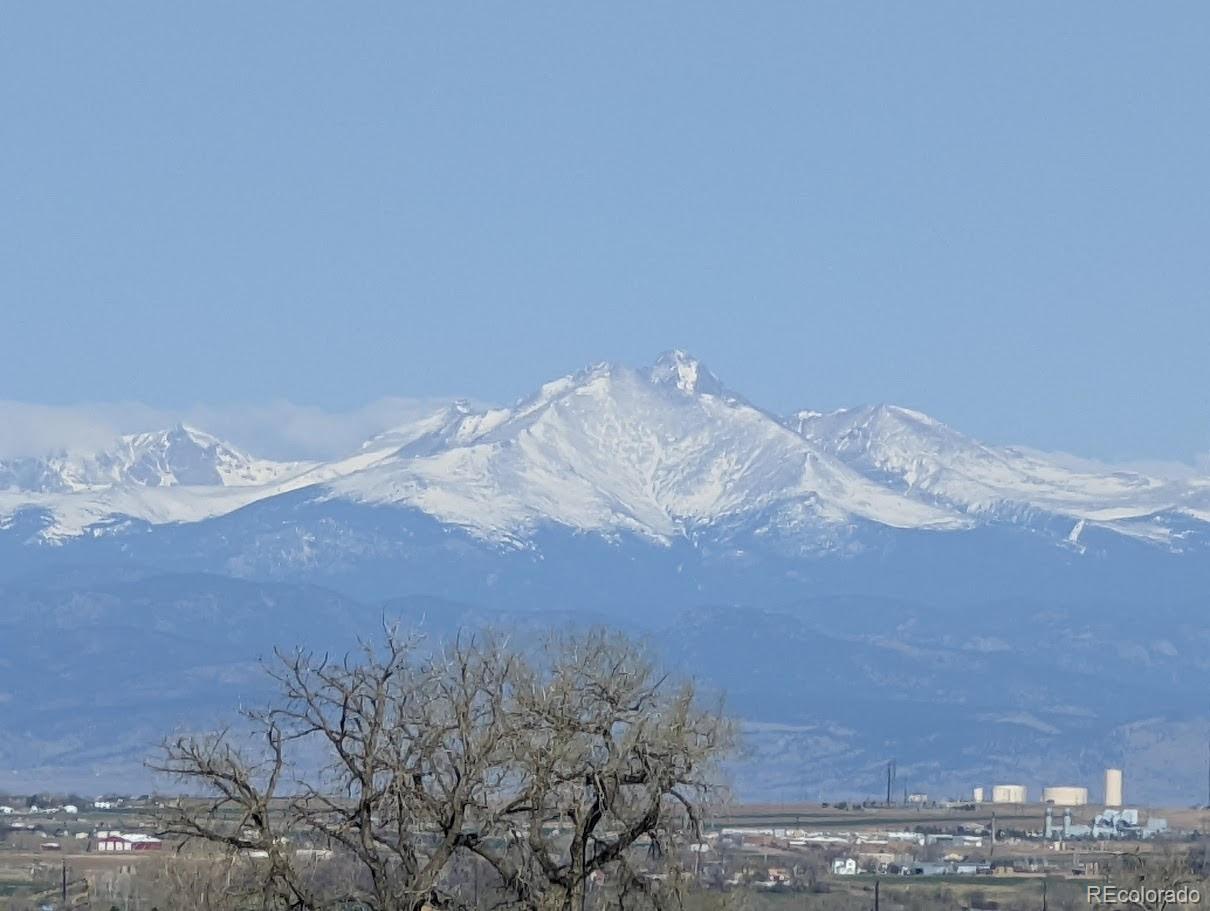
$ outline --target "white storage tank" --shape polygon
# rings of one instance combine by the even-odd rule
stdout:
[[[1064,786],[1046,787],[1043,792],[1043,802],[1066,807],[1085,806],[1088,802],[1088,791],[1086,787]]]
[[[978,803],[984,802],[984,787],[975,787],[973,790],[973,802]]]
[[[992,799],[993,803],[1023,803],[1027,802],[1027,790],[1025,786],[1013,784],[1003,784],[999,785],[994,785],[992,791]]]
[[[1105,807],[1110,808],[1120,808],[1123,803],[1123,773],[1121,769],[1110,768],[1105,770]]]

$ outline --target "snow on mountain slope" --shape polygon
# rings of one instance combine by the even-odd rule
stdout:
[[[625,531],[658,542],[706,534],[772,533],[796,548],[833,547],[866,523],[899,529],[957,530],[995,522],[1032,522],[1038,513],[1072,518],[1059,537],[1077,545],[1089,525],[1164,545],[1203,534],[1210,517],[1210,480],[1192,475],[1167,480],[1023,450],[985,446],[916,411],[884,406],[776,418],[730,391],[698,361],[675,350],[644,371],[605,363],[553,381],[511,408],[480,408],[461,400],[373,438],[346,458],[320,463],[273,462],[255,458],[201,431],[184,426],[121,438],[103,452],[0,461],[0,527],[41,527],[38,538],[53,540],[122,527],[124,518],[157,524],[199,522],[284,493],[309,487],[321,499],[413,508],[487,540],[522,543],[544,524],[611,537]],[[45,527],[12,521],[23,510],[46,515]]]
[[[98,453],[63,453],[48,457],[0,461],[0,518],[24,509],[45,509],[54,519],[42,536],[51,540],[78,535],[90,528],[117,517],[140,519],[154,524],[197,521],[229,512],[263,497],[291,489],[290,479],[304,475],[314,467],[311,463],[283,463],[254,458],[211,435],[182,424],[168,430],[122,436],[110,447]]]
[[[508,409],[494,408],[476,412],[467,400],[458,400],[427,416],[377,435],[362,446],[362,452],[407,455],[423,455],[466,442],[498,425],[512,413]]]
[[[807,440],[870,477],[878,479],[909,496],[972,514],[987,514],[1022,506],[1102,523],[1141,517],[1167,510],[1187,510],[1205,507],[1205,490],[1200,485],[1153,478],[1133,471],[1078,469],[1042,454],[1021,449],[990,447],[961,434],[925,414],[900,407],[883,405],[841,410],[827,414],[805,411],[793,415],[787,424]]]
[[[165,431],[121,436],[109,449],[96,453],[64,453],[40,459],[28,458],[0,462],[0,488],[36,492],[70,492],[103,489],[126,485],[138,487],[263,485],[300,469],[299,463],[279,463],[250,457],[211,435],[182,424]]]
[[[540,523],[552,522],[582,531],[631,532],[663,540],[698,526],[781,508],[823,523],[844,523],[860,517],[896,527],[960,528],[964,522],[950,511],[903,497],[873,482],[813,446],[772,417],[730,394],[701,364],[681,352],[669,352],[648,372],[604,364],[545,385],[534,397],[509,410],[461,413],[436,430],[442,444],[431,451],[406,444],[396,456],[330,484],[331,495],[363,502],[404,504],[493,538],[518,538]]]

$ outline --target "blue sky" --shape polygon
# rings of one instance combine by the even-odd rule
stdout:
[[[1109,458],[1194,458],[1210,449],[1210,10],[1205,3],[850,3],[358,4],[277,3],[9,5],[0,38],[0,399],[60,405],[135,401],[163,410],[284,401],[327,411],[356,410],[384,396],[516,398],[547,379],[601,359],[643,364],[673,345],[694,351],[729,384],[775,411],[889,400],[921,408],[976,436]]]

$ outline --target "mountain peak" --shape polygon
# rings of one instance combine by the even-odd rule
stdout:
[[[188,436],[195,439],[211,440],[218,439],[211,434],[191,424],[179,420],[171,429],[172,434]]]
[[[183,422],[160,429],[118,436],[110,446],[94,451],[71,451],[40,458],[0,460],[0,489],[36,493],[94,492],[117,489],[190,486],[203,488],[264,485],[301,469],[301,463],[277,462],[256,458],[209,433]]]
[[[234,449],[230,445],[211,434],[192,425],[181,421],[162,431],[145,435],[152,439],[160,440],[168,444],[189,445],[205,449],[220,447]]]
[[[791,413],[785,423],[800,433],[807,434],[812,426],[826,428],[823,432],[827,437],[842,434],[887,432],[893,429],[911,428],[918,432],[955,433],[948,426],[926,413],[899,405],[881,403],[872,405],[843,408],[828,412],[805,409]]]
[[[656,385],[672,387],[687,395],[705,394],[720,395],[724,393],[724,387],[717,377],[700,361],[681,349],[675,349],[664,352],[657,358],[650,371],[650,379]]]
[[[874,406],[870,406],[868,410],[872,415],[882,418],[891,418],[936,428],[944,427],[941,421],[921,411],[898,405],[883,403]]]

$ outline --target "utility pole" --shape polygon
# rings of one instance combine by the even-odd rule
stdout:
[[[874,906],[874,911],[880,911],[880,880],[876,879],[875,884],[874,897],[875,901]]]
[[[1048,911],[1047,887],[1048,883],[1048,879],[1044,873],[1042,881],[1042,911]]]
[[[67,889],[68,883],[66,863],[65,858],[62,863],[61,888],[61,897],[63,905],[66,907],[67,899]]]

